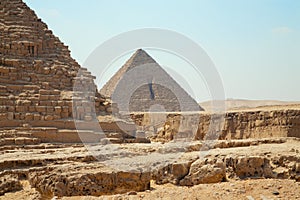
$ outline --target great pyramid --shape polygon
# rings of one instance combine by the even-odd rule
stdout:
[[[68,49],[52,32],[22,0],[1,0],[0,5],[0,134],[1,144],[25,144],[43,142],[81,142],[74,123],[74,119],[84,122],[90,121],[97,116],[110,114],[112,109],[110,100],[99,94],[93,80],[95,78],[87,69],[83,68],[71,57]],[[80,91],[73,91],[73,83],[82,84],[87,91],[83,91],[85,95],[80,95]],[[121,131],[114,124],[106,123],[108,131],[116,132]]]
[[[152,111],[181,112],[194,112],[203,110],[193,98],[169,75],[153,58],[142,49],[138,49],[131,57],[103,87],[100,91],[101,94],[112,98],[118,105],[120,112],[145,112]],[[152,108],[154,106],[160,106],[163,110],[160,109],[156,110]]]

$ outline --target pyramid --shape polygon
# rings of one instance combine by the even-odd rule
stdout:
[[[0,144],[27,144],[31,141],[52,142],[80,142],[80,138],[78,138],[78,132],[74,123],[74,119],[87,124],[85,127],[89,130],[88,122],[101,115],[109,115],[112,111],[110,100],[100,95],[94,82],[95,77],[85,68],[83,68],[70,56],[70,52],[67,46],[62,43],[52,32],[22,0],[1,0],[0,5]],[[116,131],[112,123],[107,123],[109,127],[110,131]],[[84,89],[78,87],[75,92],[73,88],[74,84],[81,85]],[[15,138],[20,136],[23,139],[17,142]]]
[[[130,58],[103,87],[100,91],[100,93],[111,98],[114,103],[117,103],[120,112],[146,112],[150,111],[157,112],[194,112],[203,110],[193,98],[169,75],[153,58],[142,49],[138,49]]]

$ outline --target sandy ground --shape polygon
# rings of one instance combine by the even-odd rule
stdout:
[[[228,182],[224,182],[216,184],[203,184],[191,187],[180,187],[169,184],[161,185],[151,184],[151,190],[143,192],[135,192],[133,191],[126,194],[122,194],[110,196],[94,197],[90,196],[82,197],[65,197],[61,198],[55,197],[51,199],[74,200],[128,200],[141,199],[145,200],[162,199],[173,200],[171,199],[194,200],[204,200],[208,199],[217,200],[275,200],[279,199],[282,200],[294,200],[300,199],[300,182],[296,182],[292,180],[259,179],[255,180],[247,180]],[[13,193],[8,193],[4,196],[0,197],[1,200],[33,200],[37,192],[25,183],[24,190]],[[47,199],[46,197],[41,199]]]
[[[298,101],[290,102],[284,101],[264,100],[247,100],[233,99],[229,99],[224,102],[225,107],[227,111],[251,111],[255,110],[264,111],[276,109],[300,109],[300,102]],[[200,107],[201,106],[206,110],[204,111],[210,112],[212,109],[212,102],[210,101],[206,101],[208,102],[204,102],[200,103]]]

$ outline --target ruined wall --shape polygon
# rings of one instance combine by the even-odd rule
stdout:
[[[271,110],[269,111],[258,111],[238,112],[240,111],[226,113],[223,126],[217,127],[213,130],[219,134],[219,139],[237,139],[258,138],[281,137],[300,137],[300,110]],[[193,137],[197,140],[201,140],[205,139],[210,124],[211,114],[202,114],[186,115],[182,116],[181,114],[168,114],[161,122],[155,129],[157,130],[157,134],[151,138],[155,141],[169,141],[175,138],[177,134],[187,133],[191,132],[196,133]],[[138,125],[146,127],[154,127],[146,123],[151,121],[151,115],[147,114],[143,114],[133,114],[132,118]],[[197,131],[192,126],[198,123]],[[153,129],[149,129],[145,131],[153,131]]]

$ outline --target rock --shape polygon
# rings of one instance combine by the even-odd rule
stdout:
[[[218,183],[226,179],[226,167],[225,163],[220,160],[215,160],[217,161],[211,160],[207,160],[199,159],[193,163],[192,164],[189,171],[189,174],[183,178],[180,182],[180,185],[185,186],[183,185],[190,186],[195,185],[203,183]]]
[[[17,176],[12,174],[13,175],[8,175],[0,176],[0,195],[4,195],[5,193],[18,191],[22,189],[22,186],[19,181]]]
[[[223,140],[228,139],[236,139],[259,138],[294,137],[299,137],[300,125],[297,121],[300,121],[300,110],[296,108],[286,111],[276,108],[273,110],[269,110],[264,112],[256,111],[230,111],[226,113],[223,127],[219,127],[222,131],[218,138]],[[192,132],[196,132],[194,138],[197,140],[204,140],[207,134],[212,116],[212,114],[198,114],[198,116],[183,115],[179,114],[168,114],[166,117],[165,123],[158,127],[157,130],[162,129],[155,137],[154,139],[158,141],[164,140],[165,142],[173,140],[175,138],[176,134],[181,132],[181,130],[185,130],[185,133]],[[142,115],[137,113],[136,115],[131,118],[137,122],[142,121],[149,121],[146,114]],[[180,131],[178,124],[182,118],[180,117],[191,118],[184,121],[185,126],[180,126]],[[192,128],[195,123],[198,123],[198,130],[194,131]],[[299,151],[297,148],[295,152]]]
[[[131,195],[135,195],[138,193],[135,191],[142,191],[150,189],[150,174],[146,172],[142,173],[138,172],[124,172],[120,171],[114,172],[111,170],[98,163],[92,166],[83,166],[79,167],[75,165],[73,166],[62,166],[53,170],[48,170],[41,172],[32,172],[29,177],[31,185],[35,187],[43,194],[49,194],[60,197],[65,196],[77,196],[88,195],[99,196],[113,193],[112,192],[112,188],[115,194],[120,193],[127,193]],[[72,172],[67,176],[63,174],[56,175],[67,169],[64,167],[68,167],[67,170]]]
[[[249,157],[239,157],[235,166],[234,165],[236,175],[241,178],[248,177],[264,177],[271,178],[273,177],[273,173],[270,165],[269,160],[259,156],[253,156]]]

